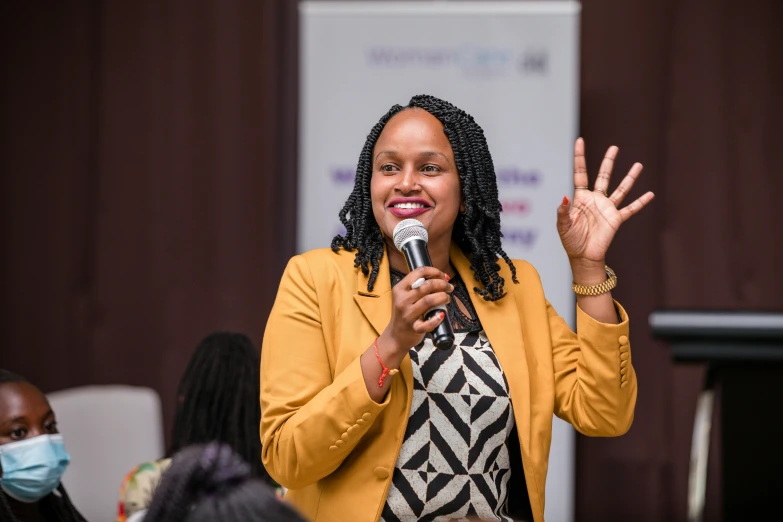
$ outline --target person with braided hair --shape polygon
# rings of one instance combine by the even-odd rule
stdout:
[[[259,391],[259,351],[247,336],[240,333],[218,331],[205,336],[194,350],[178,386],[175,416],[167,456],[161,459],[140,464],[127,474],[120,487],[117,522],[125,522],[146,509],[158,484],[171,463],[171,457],[181,449],[191,445],[219,441],[227,444],[248,463],[253,476],[274,486],[261,461],[261,446],[257,431],[260,420]]]
[[[58,431],[55,415],[43,393],[35,386],[22,377],[8,370],[0,369],[0,522],[82,522],[86,521],[72,503],[60,480],[70,460]]]
[[[262,456],[269,474],[289,490],[286,498],[314,522],[369,522],[477,520],[542,522],[553,414],[571,423],[580,432],[594,437],[623,435],[632,423],[637,394],[636,374],[631,363],[627,312],[610,295],[618,279],[605,263],[607,249],[619,227],[654,198],[649,192],[622,208],[621,203],[642,171],[637,162],[610,195],[607,190],[617,147],[611,147],[603,160],[593,190],[589,190],[582,139],[576,140],[574,159],[575,193],[558,204],[556,226],[571,266],[576,296],[576,332],[572,331],[546,300],[537,270],[523,260],[511,260],[502,247],[498,192],[493,161],[482,129],[468,113],[431,95],[414,96],[406,107],[395,105],[371,130],[359,157],[354,187],[339,215],[346,232],[332,239],[331,249],[314,250],[292,258],[285,270],[265,332],[261,360]],[[426,230],[432,266],[409,270],[403,254],[393,244],[394,229],[403,219],[417,219]],[[455,343],[447,350],[436,349],[428,333],[447,319],[455,332]],[[427,318],[426,313],[437,306],[448,310]]]
[[[228,444],[215,442],[204,445],[188,446],[174,456],[171,467],[164,476],[154,495],[148,510],[141,521],[150,522],[306,522],[295,509],[280,500],[269,485],[255,476],[249,464],[232,450]]]

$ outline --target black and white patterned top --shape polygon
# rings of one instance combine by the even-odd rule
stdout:
[[[511,521],[507,514],[508,483],[511,469],[507,440],[515,425],[507,382],[500,365],[480,324],[464,284],[457,275],[451,282],[455,288],[449,313],[455,332],[455,342],[452,349],[443,351],[436,348],[429,337],[410,351],[414,380],[412,405],[404,440],[396,464],[391,485],[381,517],[381,522],[396,522],[470,520]],[[404,275],[392,270],[393,285]],[[456,304],[457,299],[470,314],[464,314]]]

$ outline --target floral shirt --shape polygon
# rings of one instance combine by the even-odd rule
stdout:
[[[159,484],[164,472],[168,469],[172,460],[167,458],[152,462],[146,462],[136,467],[125,477],[120,488],[118,507],[117,522],[126,522],[128,518],[137,512],[148,508],[156,489]]]

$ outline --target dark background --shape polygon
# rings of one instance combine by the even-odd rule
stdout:
[[[86,384],[125,383],[154,387],[161,394],[169,426],[177,382],[194,345],[208,332],[218,328],[245,331],[259,343],[283,267],[295,250],[297,99],[297,10],[295,1],[127,1],[73,0],[51,3],[14,2],[0,8],[1,140],[0,365],[23,374],[47,391]],[[779,202],[783,184],[783,31],[783,2],[776,0],[584,0],[582,16],[581,132],[587,143],[588,164],[594,172],[606,146],[621,146],[617,173],[641,160],[646,170],[635,192],[654,190],[656,201],[619,233],[607,259],[621,281],[615,294],[631,314],[634,363],[640,383],[636,420],[629,434],[619,439],[577,439],[577,520],[685,521],[688,459],[696,394],[702,385],[703,367],[674,367],[666,346],[651,340],[646,316],[656,307],[783,310],[783,238]],[[719,463],[712,451],[706,519],[719,520]]]

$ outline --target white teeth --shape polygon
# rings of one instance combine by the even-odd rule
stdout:
[[[400,203],[393,205],[393,208],[406,209],[410,209],[425,208],[425,205],[420,203]]]

